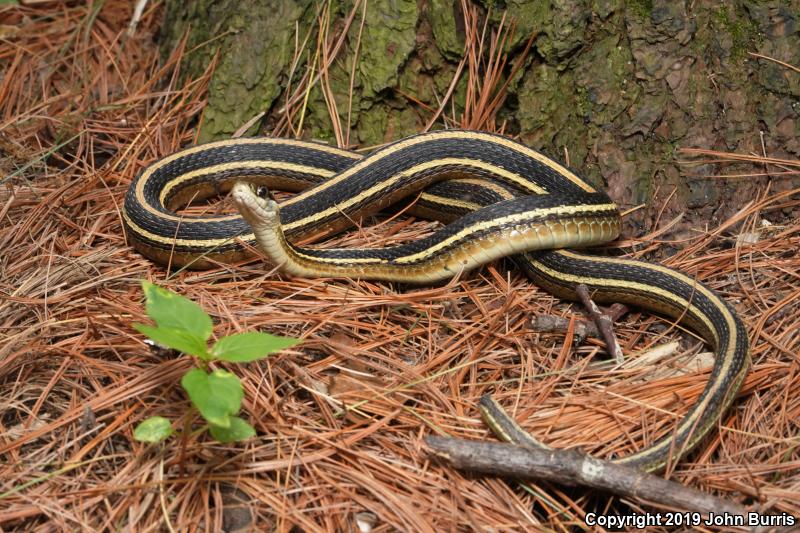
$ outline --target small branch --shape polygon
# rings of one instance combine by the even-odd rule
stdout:
[[[543,333],[568,332],[570,320],[564,317],[555,315],[537,315],[532,318],[531,323],[533,331]],[[595,338],[600,336],[597,326],[593,322],[589,322],[582,320],[576,320],[574,326],[573,334],[577,344],[581,344],[587,337],[591,337]]]
[[[609,352],[618,364],[622,364],[624,360],[621,348],[613,331],[613,320],[607,315],[602,313],[597,305],[591,299],[587,285],[582,284],[578,284],[575,289],[576,293],[594,321],[603,338],[606,343]]]
[[[542,314],[533,316],[531,321],[532,331],[542,333],[566,333],[569,329],[570,319],[558,315]],[[574,325],[573,332],[574,340],[576,344],[580,344],[587,338],[600,338],[601,334],[596,324],[585,320],[576,320]],[[629,309],[624,304],[614,304],[608,308],[606,314],[615,322],[628,313]]]
[[[735,504],[706,494],[631,467],[593,458],[577,450],[556,450],[541,442],[518,425],[500,405],[488,394],[482,397],[478,406],[482,419],[497,437],[507,443],[498,448],[482,447],[485,443],[438,437],[430,437],[427,442],[437,456],[446,460],[456,467],[480,472],[519,478],[533,478],[554,481],[564,485],[582,485],[609,491],[620,495],[633,497],[669,508],[706,514],[713,512],[717,517],[726,513],[742,517],[742,523],[748,523],[747,510]],[[751,531],[788,531],[790,529],[777,526],[769,528],[751,528]],[[785,523],[778,518],[771,523]]]
[[[138,24],[140,21],[147,4],[148,0],[138,0],[135,6],[133,14],[128,26],[126,33],[126,38],[132,38],[135,34]]]
[[[608,309],[606,314],[615,322],[619,320],[629,312],[629,309],[626,305],[618,303],[613,303]]]
[[[748,509],[736,504],[636,469],[593,458],[577,450],[560,450],[529,448],[503,443],[493,443],[433,436],[424,438],[433,455],[457,468],[493,475],[516,478],[541,479],[571,486],[585,486],[675,509],[718,515],[725,513],[747,517]]]

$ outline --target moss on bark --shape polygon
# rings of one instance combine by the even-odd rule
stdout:
[[[678,205],[704,210],[703,215],[725,216],[751,198],[759,180],[740,182],[709,181],[703,177],[714,170],[707,165],[691,167],[679,164],[676,147],[691,146],[761,153],[761,131],[770,155],[800,157],[800,76],[772,62],[754,58],[747,52],[757,52],[800,66],[800,0],[674,2],[667,0],[482,0],[477,4],[493,25],[505,15],[515,21],[517,32],[507,47],[512,61],[532,32],[537,35],[534,48],[501,114],[512,133],[518,133],[523,141],[562,160],[568,150],[571,165],[598,184],[604,184],[621,204],[653,203],[677,189]],[[378,144],[419,130],[430,118],[431,110],[436,108],[452,79],[463,49],[464,31],[460,1],[442,0],[369,0],[357,57],[356,46],[362,11],[355,16],[341,53],[330,69],[329,84],[342,128],[351,127],[351,141],[366,145]],[[276,98],[284,88],[298,24],[302,35],[310,27],[319,6],[308,0],[274,0],[269,3],[197,0],[187,3],[168,0],[164,47],[171,48],[188,28],[190,48],[208,42],[188,57],[185,71],[197,74],[218,51],[219,63],[213,79],[202,132],[203,140],[228,135],[260,111],[274,109]],[[329,109],[318,85],[311,91],[304,126],[307,136],[330,141],[334,139]],[[340,0],[331,4],[331,27],[337,29],[352,8],[353,0]],[[463,111],[465,83],[462,79],[448,113]],[[774,187],[785,188],[794,183],[788,178],[776,180]],[[356,75],[350,92],[350,75],[356,61]],[[644,222],[648,213],[641,210],[637,216]]]
[[[218,62],[209,90],[209,103],[204,114],[200,140],[207,140],[228,136],[260,112],[269,110],[282,90],[293,53],[295,22],[300,22],[312,9],[312,2],[307,0],[273,0],[265,3],[252,0],[194,0],[190,2],[167,0],[164,47],[173,47],[186,33],[188,37],[186,47],[189,51],[186,63],[186,72],[198,76],[217,53]]]

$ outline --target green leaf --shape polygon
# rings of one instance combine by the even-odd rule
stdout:
[[[263,358],[272,353],[298,344],[301,340],[288,337],[282,337],[260,332],[249,332],[236,334],[222,338],[214,345],[211,351],[211,357],[231,362],[248,362]]]
[[[142,287],[146,297],[146,310],[149,317],[154,320],[159,327],[170,329],[182,329],[205,341],[211,336],[213,324],[208,314],[204,312],[200,306],[188,299],[173,292],[160,287],[142,279]]]
[[[230,427],[226,428],[212,424],[209,427],[212,437],[218,441],[224,443],[242,441],[246,440],[256,435],[255,429],[248,423],[244,420],[235,416],[230,416]]]
[[[183,376],[181,383],[183,387],[187,392],[193,404],[200,412],[203,417],[211,424],[230,429],[231,421],[231,416],[239,412],[243,395],[243,389],[238,377],[231,373],[223,370],[216,370],[209,374],[200,369],[193,369]]]
[[[169,420],[160,416],[153,416],[138,424],[134,431],[134,439],[143,442],[156,443],[164,440],[170,436],[173,431]]]
[[[161,345],[178,350],[184,353],[195,355],[204,359],[209,359],[206,342],[203,340],[182,329],[173,329],[136,323],[132,326],[138,331],[151,339]]]

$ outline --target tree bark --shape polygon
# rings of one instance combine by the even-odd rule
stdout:
[[[646,203],[651,209],[638,211],[630,220],[647,227],[652,215],[675,190],[666,212],[690,209],[712,225],[743,206],[769,181],[773,190],[799,186],[796,176],[767,175],[754,179],[708,180],[721,168],[712,164],[687,165],[678,148],[697,147],[786,158],[800,157],[800,73],[749,53],[754,52],[800,67],[800,0],[735,1],[607,0],[484,0],[475,4],[491,29],[505,16],[517,26],[512,40],[506,46],[511,66],[532,33],[537,37],[520,73],[513,79],[498,121],[524,142],[563,161],[567,152],[570,164],[594,182],[607,187],[612,197],[624,207]],[[293,90],[309,62],[323,62],[317,43],[320,27],[328,24],[330,43],[347,27],[347,33],[326,77],[306,94],[302,122],[296,115],[291,123],[307,138],[337,142],[331,119],[332,106],[351,145],[372,146],[422,130],[447,92],[463,53],[465,29],[462,3],[458,0],[370,0],[360,3],[348,27],[353,0],[331,0],[327,7],[311,0],[167,1],[162,46],[171,51],[188,34],[184,74],[196,77],[219,54],[200,133],[203,140],[229,136],[260,111],[266,117],[248,133],[270,133],[280,122],[287,92]],[[445,113],[458,115],[464,109],[467,73],[463,73]],[[292,58],[307,38],[307,42],[292,71]],[[752,167],[725,167],[725,173],[733,174]],[[328,86],[334,101],[325,101],[322,85]],[[774,173],[780,168],[759,168],[759,172]]]

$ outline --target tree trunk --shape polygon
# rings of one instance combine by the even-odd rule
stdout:
[[[479,36],[484,20],[489,19],[488,35],[506,17],[517,29],[503,49],[510,55],[504,74],[523,53],[529,36],[536,35],[521,71],[507,87],[508,97],[496,117],[508,133],[519,135],[522,141],[573,166],[598,184],[603,184],[623,207],[646,203],[650,209],[638,211],[631,219],[645,225],[673,192],[667,211],[698,210],[696,215],[713,224],[755,197],[756,188],[770,182],[773,189],[787,189],[800,184],[794,176],[771,176],[742,180],[708,180],[720,168],[710,164],[687,165],[677,148],[694,147],[795,158],[800,155],[800,73],[749,53],[754,52],[800,66],[800,0],[743,1],[597,0],[487,0],[471,6],[456,0],[370,0],[361,2],[334,0],[326,4],[305,0],[240,1],[168,0],[162,45],[171,51],[188,31],[187,51],[184,74],[196,77],[219,54],[201,129],[202,140],[228,136],[262,111],[266,116],[250,131],[286,133],[301,130],[303,137],[364,146],[381,144],[424,129],[448,91],[463,53],[465,35],[469,30],[463,9],[477,12]],[[345,38],[319,82],[285,106],[310,68],[314,78],[330,57],[324,50],[335,48],[339,34]],[[444,114],[459,117],[467,104],[468,69],[463,71]],[[333,127],[332,115],[338,116],[339,128]],[[776,166],[759,172],[781,172]],[[288,121],[286,109],[295,110]]]

